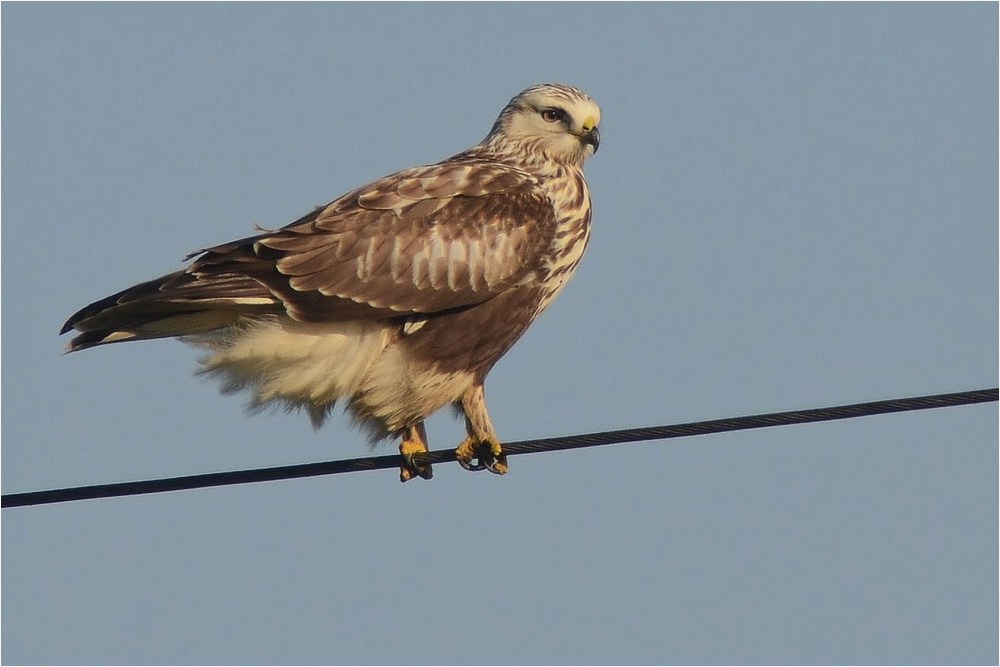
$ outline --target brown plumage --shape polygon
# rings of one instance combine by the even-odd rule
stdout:
[[[581,167],[598,146],[599,108],[585,93],[569,86],[547,84],[529,88],[510,101],[483,143],[437,164],[401,171],[352,191],[287,226],[200,251],[186,269],[132,287],[82,308],[68,319],[61,333],[76,329],[70,351],[126,340],[177,337],[210,350],[202,371],[220,378],[226,391],[249,389],[253,407],[276,403],[307,409],[317,427],[339,399],[375,438],[402,435],[404,456],[427,450],[422,419],[452,402],[465,412],[469,436],[456,452],[466,468],[486,467],[501,474],[507,466],[486,410],[482,389],[486,374],[565,285],[586,248],[590,222],[590,200]],[[432,474],[429,467],[410,462],[401,470],[401,480]]]

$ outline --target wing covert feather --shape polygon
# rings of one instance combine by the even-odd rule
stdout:
[[[478,304],[531,279],[556,228],[553,207],[530,174],[496,162],[467,160],[415,168],[394,174],[350,193],[286,227],[250,238],[206,250],[188,270],[198,276],[237,270],[263,284],[295,318],[310,321],[384,316],[405,313],[430,313]]]

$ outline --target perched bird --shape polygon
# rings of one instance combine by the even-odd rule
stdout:
[[[175,337],[209,350],[201,372],[221,379],[224,391],[250,390],[252,408],[273,404],[306,410],[318,428],[337,401],[343,401],[355,422],[366,428],[373,440],[401,436],[401,480],[432,476],[431,465],[414,460],[414,454],[428,451],[424,419],[450,403],[463,412],[468,436],[455,451],[464,468],[506,473],[508,464],[486,408],[483,384],[487,374],[563,288],[575,270],[588,243],[591,220],[590,194],[581,167],[599,147],[600,108],[585,92],[564,84],[530,86],[509,101],[482,143],[438,163],[399,171],[348,193],[284,227],[192,253],[187,268],[129,288],[84,307],[69,318],[61,332],[78,331],[67,347],[72,351],[115,342]]]

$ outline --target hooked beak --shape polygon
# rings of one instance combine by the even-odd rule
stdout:
[[[578,135],[581,141],[585,144],[590,144],[594,149],[595,154],[599,148],[600,140],[600,134],[595,120],[592,116],[588,116],[583,122],[581,127],[582,133]]]

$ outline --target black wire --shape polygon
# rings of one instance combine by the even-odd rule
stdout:
[[[652,440],[666,439],[732,431],[853,418],[881,414],[955,406],[998,401],[998,388],[897,399],[830,407],[747,416],[671,425],[629,429],[505,443],[503,449],[507,456]],[[2,507],[6,508],[210,487],[374,470],[399,467],[404,461],[400,455],[381,456],[257,469],[202,474],[170,478],[8,494],[2,496]],[[455,460],[455,450],[437,450],[413,457],[415,464],[451,462]]]

